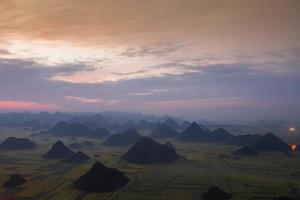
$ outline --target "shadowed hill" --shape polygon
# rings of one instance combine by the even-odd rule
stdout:
[[[208,142],[225,143],[232,140],[234,137],[234,135],[233,135],[223,128],[219,128],[213,131],[205,130],[200,127],[197,123],[193,122],[193,123],[180,134],[179,134],[177,139],[184,142]]]
[[[105,166],[101,163],[100,162],[96,162],[91,168],[91,169],[73,183],[73,185],[76,189],[88,192],[111,192],[117,190],[122,187],[129,183],[129,179],[116,169],[112,168],[109,168]]]
[[[202,194],[202,196],[203,200],[228,200],[232,198],[232,195],[228,193],[225,192],[219,188],[215,186],[211,186],[208,190],[208,191]]]
[[[160,144],[151,139],[147,137],[142,137],[121,157],[125,160],[132,163],[141,164],[162,163],[166,163],[171,162],[175,160],[180,157],[173,148],[168,145],[166,145]]]
[[[36,143],[26,138],[19,138],[13,137],[9,137],[3,141],[0,145],[0,149],[3,150],[26,150],[35,149],[37,147]]]
[[[107,129],[103,128],[96,128],[98,129],[94,130],[90,136],[90,137],[99,138],[106,138],[110,136],[111,134]]]
[[[74,154],[74,152],[73,152],[60,141],[58,141],[54,144],[53,144],[50,150],[42,156],[42,158],[47,159],[55,159],[66,158]]]
[[[122,125],[121,129],[124,131],[124,130],[135,129],[136,127],[136,126],[135,122],[134,122],[130,120],[127,121],[127,122]]]
[[[22,176],[21,175],[16,173],[16,174],[11,175],[9,179],[3,184],[3,187],[6,188],[14,187],[18,185],[22,185],[22,184],[26,183],[26,179]]]
[[[62,122],[58,122],[58,123],[48,130],[42,133],[47,133],[56,136],[62,136],[79,137],[83,137],[83,136],[95,138],[104,138],[109,136],[110,134],[111,133],[107,130],[102,128],[95,129],[97,130],[92,130],[85,126],[85,125],[78,123],[72,123]]]
[[[181,127],[176,121],[170,118],[167,119],[162,123],[176,130],[180,129]]]
[[[181,133],[178,135],[177,139],[184,142],[201,142],[206,141],[209,136],[208,135],[204,130],[199,127],[197,123],[193,122],[192,124]]]
[[[94,129],[101,128],[108,128],[110,123],[109,124],[109,119],[108,119],[102,115],[104,114],[98,113],[97,113],[93,115],[84,115],[73,117],[72,119],[68,120],[71,123],[78,123],[83,124],[87,127],[94,130]]]
[[[192,124],[188,121],[184,121],[183,123],[182,121],[181,128],[184,129],[185,129],[191,125]]]
[[[223,128],[219,128],[213,131],[206,129],[205,130],[200,127],[197,123],[194,122],[180,134],[179,133],[177,139],[183,142],[205,142],[222,143],[226,143],[232,140],[236,137]]]
[[[290,154],[291,150],[289,145],[285,143],[278,137],[271,133],[267,133],[257,142],[259,143],[255,144],[253,148],[257,151],[279,151],[288,154]]]
[[[130,129],[122,133],[119,133],[111,135],[107,140],[103,142],[103,145],[114,146],[124,146],[133,144],[135,142],[141,137],[135,129]]]
[[[171,127],[165,124],[158,124],[156,128],[155,127],[150,136],[154,138],[165,138],[176,137],[178,134],[178,132]]]
[[[90,157],[83,153],[84,152],[79,151],[73,154],[65,160],[69,163],[78,163],[83,162],[90,159]]]
[[[212,142],[224,142],[222,143],[230,141],[235,137],[233,135],[223,128],[219,128],[210,133],[208,140],[210,140]]]
[[[45,132],[50,133],[57,136],[78,136],[87,135],[91,134],[91,130],[85,126],[81,124],[77,123],[70,123],[70,124],[66,122],[58,122],[58,123],[54,125],[54,126]]]
[[[152,129],[156,127],[157,125],[157,123],[155,122],[149,122],[145,120],[141,120],[141,121],[137,123],[135,127],[139,129]]]

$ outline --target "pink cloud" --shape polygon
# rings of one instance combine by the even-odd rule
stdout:
[[[17,111],[28,110],[57,110],[62,108],[62,106],[57,104],[40,103],[36,102],[26,101],[22,101],[4,100],[0,100],[0,110],[12,111],[13,110]]]

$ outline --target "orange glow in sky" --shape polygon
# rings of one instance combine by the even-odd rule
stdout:
[[[290,129],[289,127],[289,132],[295,132],[296,130],[296,128],[292,127]]]
[[[56,110],[62,108],[60,105],[54,104],[39,103],[35,102],[19,101],[12,101],[0,100],[0,110],[9,110],[7,111],[15,110]]]

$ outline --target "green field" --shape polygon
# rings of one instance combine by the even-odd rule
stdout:
[[[189,143],[185,144],[170,140],[174,145],[178,153],[186,157],[187,159],[164,165],[133,165],[120,160],[119,157],[130,147],[118,148],[103,147],[100,140],[93,140],[95,147],[81,150],[93,158],[92,160],[79,165],[72,165],[63,163],[58,160],[44,160],[40,156],[47,151],[56,139],[52,139],[48,141],[44,141],[40,138],[32,139],[39,144],[38,149],[33,151],[0,151],[0,184],[3,184],[10,174],[15,173],[20,173],[28,180],[27,184],[11,189],[0,188],[0,197],[14,197],[18,200],[33,200],[37,199],[46,200],[52,199],[57,200],[61,199],[66,200],[97,200],[101,199],[140,200],[177,200],[200,200],[203,192],[207,190],[210,185],[215,185],[232,194],[234,200],[269,199],[275,195],[293,195],[299,197],[300,193],[300,155],[296,153],[293,157],[288,157],[280,153],[265,153],[253,158],[220,158],[219,155],[224,154],[228,154],[239,147],[220,144],[195,144]],[[99,161],[110,167],[117,168],[129,177],[131,181],[127,186],[118,191],[113,194],[87,193],[76,190],[72,188],[72,182],[88,170],[95,161]],[[64,139],[65,144],[73,143],[67,138]],[[97,153],[101,157],[94,157]]]

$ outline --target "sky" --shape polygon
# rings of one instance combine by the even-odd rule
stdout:
[[[0,0],[0,112],[21,111],[40,111],[84,112],[123,111],[149,113],[161,115],[165,114],[194,119],[225,120],[300,119],[300,0],[294,0],[153,0],[149,1],[133,0],[112,1],[108,0]]]

